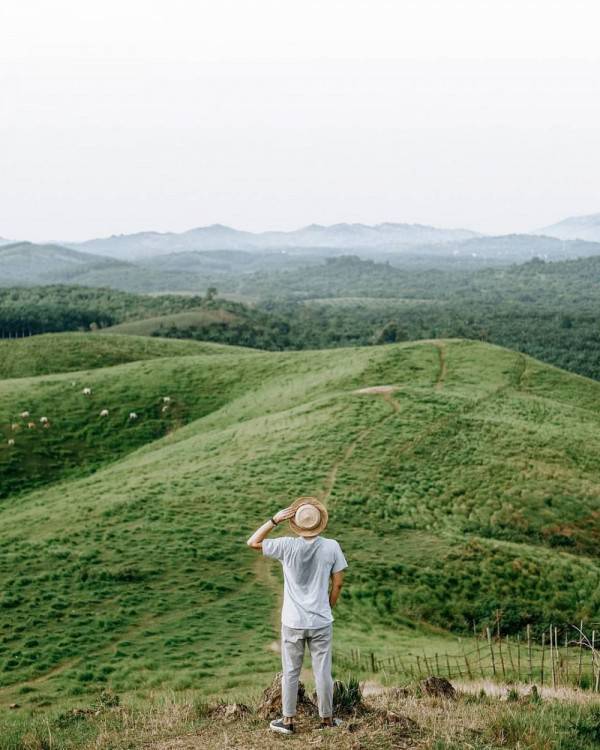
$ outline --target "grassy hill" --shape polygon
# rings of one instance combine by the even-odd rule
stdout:
[[[338,646],[384,649],[426,639],[440,646],[476,624],[492,623],[501,609],[504,630],[600,617],[600,567],[597,499],[600,489],[600,385],[494,346],[457,340],[428,341],[372,348],[303,352],[250,352],[207,346],[195,355],[192,344],[154,340],[151,353],[136,338],[92,336],[80,350],[81,337],[66,334],[52,339],[56,374],[31,375],[29,357],[17,357],[27,378],[0,381],[0,490],[0,700],[34,706],[76,697],[108,685],[119,691],[196,688],[207,694],[247,689],[276,669],[278,657],[272,650],[279,571],[246,548],[244,541],[255,526],[296,495],[317,492],[331,508],[330,535],[340,539],[351,566],[336,625]],[[92,348],[114,347],[113,362],[139,356],[139,360],[99,368]],[[79,348],[88,369],[66,374]],[[394,385],[391,392],[357,393],[361,388]],[[35,337],[27,345],[47,347],[48,339]]]
[[[223,324],[228,326],[242,319],[232,312],[219,308],[200,308],[195,310],[191,310],[121,323],[104,330],[103,333],[112,333],[142,336],[160,336],[172,329],[203,329],[214,324]]]
[[[144,336],[136,336],[128,329],[128,336],[118,335],[116,327],[109,337],[98,337],[83,333],[61,334],[49,334],[13,340],[0,340],[0,379],[21,378],[47,374],[105,367],[136,361],[207,353],[214,354],[229,352],[243,354],[244,350],[239,347],[233,350],[224,345],[183,340],[158,340]],[[145,321],[132,323],[141,326]]]

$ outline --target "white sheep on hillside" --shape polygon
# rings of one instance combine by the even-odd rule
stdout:
[[[129,415],[129,420],[136,420],[138,417],[137,413],[135,412],[130,412]]]
[[[91,388],[87,387],[84,387],[82,391],[83,395],[88,396],[89,396],[93,393],[92,392]]]
[[[20,428],[20,424],[18,423],[12,423],[11,426],[11,430],[14,431],[18,431]]]
[[[170,403],[171,399],[169,396],[164,396],[162,400],[164,401],[162,402],[166,404]]]
[[[166,406],[163,406],[161,410],[163,414],[164,413],[168,411],[168,405],[164,405]]]
[[[41,416],[39,420],[41,424],[47,424],[49,421],[47,417],[45,416]]]
[[[36,427],[36,426],[35,422],[28,422],[27,426],[29,430],[30,429],[35,429]]]
[[[109,413],[108,409],[102,409],[100,413],[100,416],[102,417],[106,417],[110,414]]]
[[[23,411],[20,415],[20,416],[22,419],[26,419],[30,416],[30,412],[28,411]]]
[[[15,440],[13,439],[8,439],[8,445],[12,447],[13,446],[15,445]]]

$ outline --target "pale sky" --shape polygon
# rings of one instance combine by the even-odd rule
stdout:
[[[179,231],[216,222],[252,230],[295,228],[310,223],[399,221],[500,232],[531,230],[570,215],[600,212],[600,2],[594,0],[46,0],[6,0],[0,6],[0,236],[19,239],[74,240],[149,229]]]

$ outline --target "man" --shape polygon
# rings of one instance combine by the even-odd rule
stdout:
[[[282,612],[281,648],[283,673],[282,684],[282,701],[283,717],[270,722],[270,730],[289,735],[294,732],[298,685],[305,647],[310,651],[317,692],[321,729],[340,727],[341,721],[333,718],[333,681],[331,672],[332,652],[332,608],[337,602],[343,583],[343,571],[348,565],[337,541],[319,536],[327,525],[328,513],[324,506],[315,497],[300,497],[289,507],[278,512],[252,535],[247,543],[251,548],[262,551],[265,556],[278,560],[283,564],[284,582],[284,598]],[[285,536],[272,539],[265,538],[277,525],[288,519],[290,526],[298,537]]]

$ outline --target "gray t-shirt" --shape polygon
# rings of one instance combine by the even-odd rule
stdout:
[[[333,622],[333,618],[329,602],[329,581],[331,574],[339,572],[348,566],[338,541],[318,536],[314,541],[308,541],[302,537],[282,537],[264,540],[262,546],[264,556],[282,561],[284,577],[284,598],[281,616],[282,624],[290,628],[305,629],[321,628]]]

